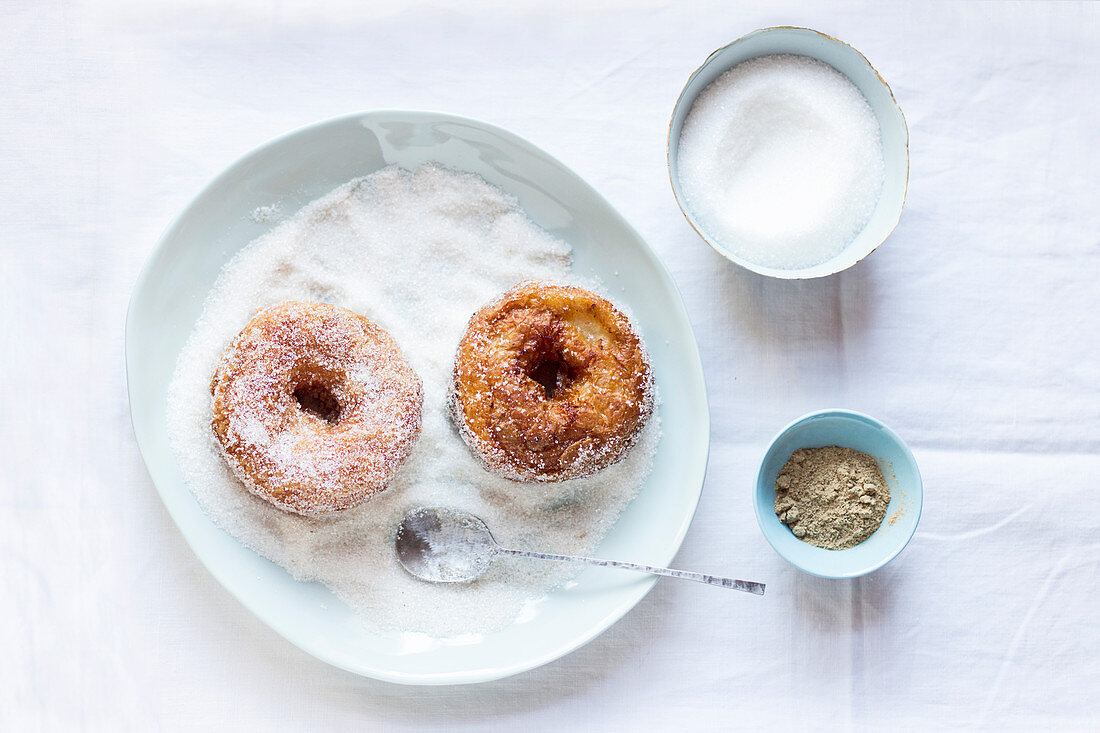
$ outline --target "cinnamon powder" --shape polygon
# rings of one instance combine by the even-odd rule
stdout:
[[[882,524],[890,498],[889,489],[874,458],[852,449],[832,446],[795,451],[780,472],[775,484],[777,496],[774,505],[775,513],[799,539],[824,549],[837,550],[850,548],[866,540]]]

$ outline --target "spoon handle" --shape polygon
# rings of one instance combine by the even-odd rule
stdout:
[[[579,556],[572,556],[502,548],[498,548],[499,553],[513,556],[558,561],[581,563],[595,566],[621,568],[658,575],[686,579],[759,595],[764,595],[765,584],[694,572],[621,561],[608,560]]]

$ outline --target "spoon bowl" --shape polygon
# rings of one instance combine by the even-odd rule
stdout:
[[[485,523],[474,515],[443,508],[419,507],[407,513],[399,526],[395,541],[395,548],[399,562],[414,576],[432,582],[455,583],[469,582],[478,578],[488,569],[497,553],[497,545]]]

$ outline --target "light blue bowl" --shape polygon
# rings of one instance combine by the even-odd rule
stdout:
[[[921,477],[914,457],[900,437],[879,421],[867,415],[849,410],[829,409],[810,413],[789,424],[773,440],[764,456],[757,477],[754,495],[754,508],[763,534],[780,556],[802,571],[824,578],[854,578],[877,570],[896,557],[912,539],[922,511],[923,493]],[[826,550],[799,540],[778,518],[773,509],[776,493],[774,488],[779,472],[796,449],[838,446],[863,452],[875,458],[890,490],[891,499],[882,526],[863,543],[845,550]]]
[[[736,264],[763,275],[789,279],[801,279],[823,277],[847,269],[868,255],[887,238],[899,222],[906,194],[909,168],[907,125],[902,112],[886,82],[858,50],[836,39],[811,29],[783,26],[757,30],[712,53],[688,80],[675,105],[670,123],[667,153],[671,183],[675,197],[687,221],[712,248]],[[805,268],[783,269],[761,265],[741,257],[698,223],[686,203],[680,187],[678,167],[678,150],[681,131],[693,104],[701,91],[730,68],[748,59],[775,54],[788,54],[814,58],[831,66],[847,77],[864,95],[878,121],[881,133],[885,168],[885,179],[878,203],[863,231],[843,250],[825,262]]]

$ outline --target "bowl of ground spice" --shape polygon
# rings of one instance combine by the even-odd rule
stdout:
[[[754,509],[765,538],[783,558],[806,573],[829,578],[853,578],[872,572],[894,559],[912,539],[921,513],[923,498],[922,480],[914,456],[899,436],[878,420],[856,411],[832,409],[810,413],[787,425],[771,443],[761,463],[754,493]]]

